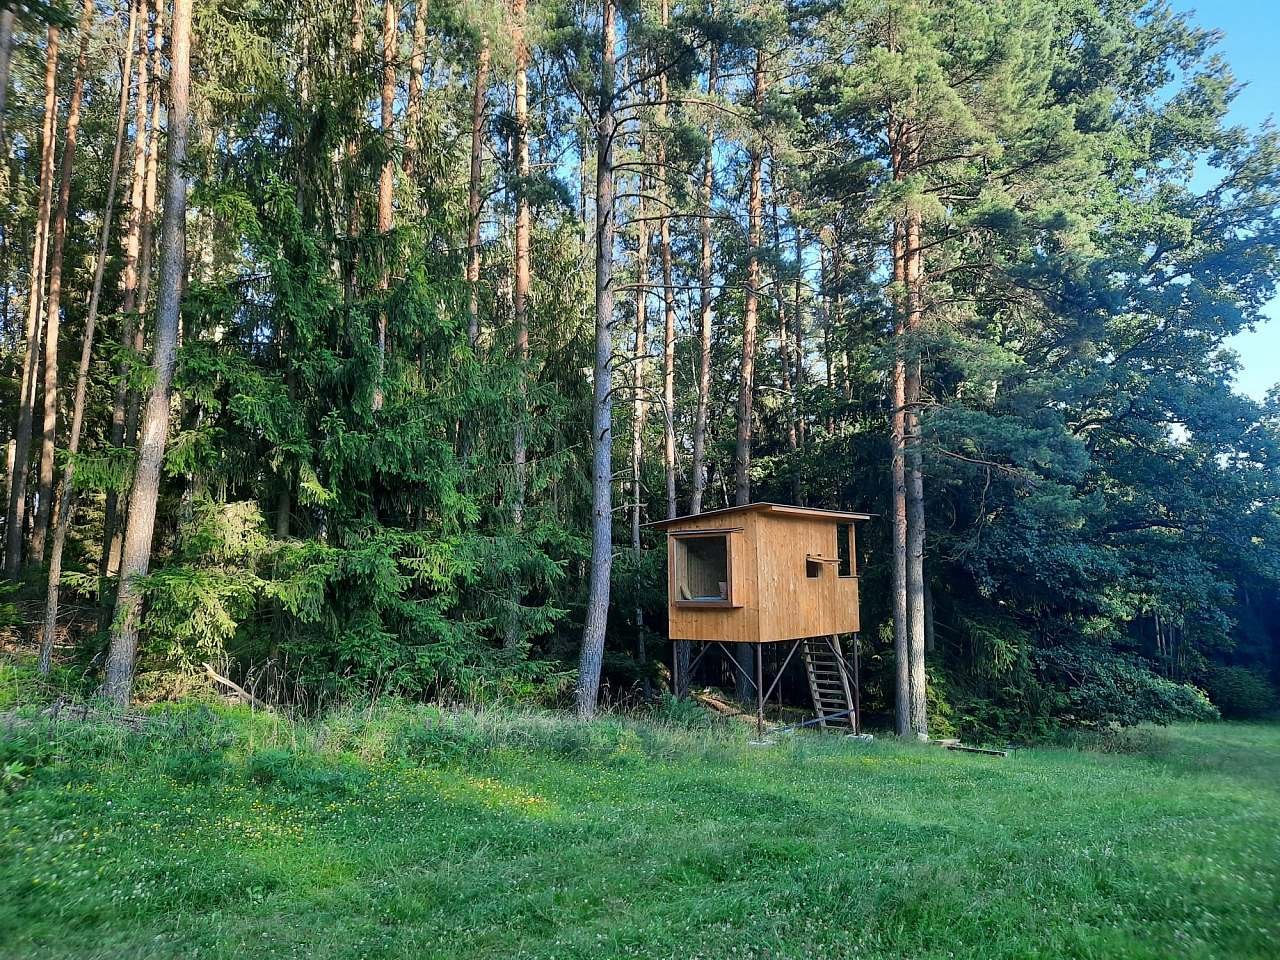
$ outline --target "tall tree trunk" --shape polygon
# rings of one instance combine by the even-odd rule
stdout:
[[[595,347],[593,397],[592,550],[590,576],[576,692],[577,713],[588,718],[596,712],[606,633],[612,559],[612,392],[611,372],[614,323],[613,255],[615,228],[613,154],[616,49],[614,0],[603,0],[601,39],[601,69],[597,133],[595,296]]]
[[[347,186],[348,202],[346,232],[347,244],[346,261],[344,265],[344,302],[347,313],[351,311],[355,297],[359,255],[356,241],[359,235],[361,214],[360,189],[364,171],[356,169],[359,150],[359,136],[353,132],[346,144],[346,175],[350,181]],[[350,33],[350,62],[352,71],[362,71],[365,67],[363,61],[366,27],[366,11],[365,0],[354,0],[351,6]],[[363,100],[356,105],[356,124],[362,128],[366,106]]]
[[[637,563],[641,553],[643,433],[647,415],[647,404],[645,376],[648,350],[648,294],[650,237],[647,218],[648,209],[645,179],[642,173],[636,177],[637,193],[636,221],[637,235],[636,279],[634,305],[635,319],[632,366],[631,501],[630,505],[632,550]],[[637,602],[634,613],[636,660],[642,673],[645,699],[651,695],[650,682],[645,667],[644,618],[643,607]],[[641,136],[639,155],[642,159],[648,156],[649,141],[647,128]]]
[[[466,276],[469,289],[468,334],[472,348],[478,348],[480,340],[479,309],[479,278],[481,262],[480,235],[481,231],[483,158],[483,142],[486,113],[487,89],[490,52],[487,37],[482,39],[476,62],[472,102],[472,118],[468,207],[468,257]]]
[[[752,144],[750,155],[748,218],[748,256],[737,416],[737,431],[735,449],[735,501],[739,506],[750,503],[750,481],[753,411],[760,268],[759,254],[761,245],[762,189],[761,177],[762,149],[758,139]],[[761,47],[756,53],[753,87],[754,114],[758,122],[762,119],[765,76],[764,71],[764,51]]]
[[[820,289],[821,293],[820,311],[824,380],[826,388],[825,401],[826,412],[825,425],[828,437],[834,433],[834,418],[832,412],[835,394],[834,385],[834,365],[832,355],[832,305],[830,263],[833,255],[827,246],[835,246],[834,232],[828,227],[823,229],[819,252]]]
[[[638,198],[636,212],[637,241],[634,332],[632,360],[631,502],[629,507],[633,548],[638,554],[640,547],[642,484],[643,432],[647,411],[645,389],[645,371],[648,348],[647,337],[647,291],[649,264],[648,251],[650,240],[648,227],[644,177],[639,175],[636,182]],[[642,136],[639,156],[648,156],[648,136]]]
[[[799,504],[801,499],[797,422],[794,412],[795,398],[792,380],[792,341],[788,323],[786,286],[780,273],[774,279],[774,293],[779,326],[779,336],[781,387],[786,408],[786,434],[788,454],[787,472],[790,478],[791,498],[793,503]],[[772,235],[771,240],[776,256],[781,259],[783,248],[780,216],[778,206],[778,194],[781,189],[781,177],[778,172],[776,157],[770,155],[770,198]],[[796,300],[793,322],[798,322],[800,303]]]
[[[140,4],[135,0],[130,7],[126,39],[122,52],[120,91],[113,150],[99,235],[92,286],[83,335],[73,405],[66,466],[60,483],[49,562],[49,575],[38,668],[43,675],[50,671],[58,616],[62,558],[73,511],[74,462],[79,446],[85,410],[88,378],[104,276],[127,119],[135,35]]]
[[[515,270],[513,295],[518,409],[514,428],[512,457],[515,483],[512,520],[517,536],[523,531],[527,480],[527,444],[529,353],[528,304],[531,282],[531,219],[528,191],[530,165],[527,74],[529,55],[525,34],[526,0],[512,0],[511,9],[515,66],[514,75],[514,153],[516,164]],[[513,608],[504,640],[507,647],[514,647],[519,642],[522,623],[519,615],[520,585],[518,580],[513,588]]]
[[[676,452],[674,423],[675,409],[675,338],[676,308],[673,269],[668,200],[670,193],[667,181],[666,153],[668,78],[664,70],[658,76],[658,119],[660,130],[657,154],[657,176],[660,194],[659,242],[662,272],[664,315],[663,354],[664,468],[668,519],[675,517],[678,512],[676,501]],[[669,24],[669,0],[660,0],[660,24],[665,30]]]
[[[795,486],[796,504],[805,505],[806,499],[803,484],[803,468],[802,455],[805,445],[805,422],[801,403],[805,380],[805,345],[803,299],[803,242],[801,228],[795,217],[795,206],[792,206],[796,270],[794,285],[792,323],[793,345],[792,412],[794,428],[797,438],[797,453],[800,459],[797,463],[795,474],[796,480]]]
[[[121,347],[134,347],[138,320],[136,313],[140,255],[144,216],[148,149],[147,116],[150,68],[147,36],[148,30],[145,0],[139,0],[141,23],[138,35],[138,78],[135,98],[133,162],[129,214],[123,245],[124,247]],[[114,489],[108,489],[105,499],[104,526],[100,575],[109,578],[117,573],[120,542],[119,496]],[[110,434],[111,445],[117,449],[124,445],[126,433],[126,412],[128,404],[128,362],[122,359],[118,366]],[[106,627],[105,617],[110,606],[104,602],[102,629]]]
[[[391,158],[390,143],[393,130],[399,12],[399,0],[384,0],[384,18],[382,34],[382,75],[380,127],[387,155],[380,173],[377,228],[382,245],[379,287],[382,297],[378,312],[376,334],[377,366],[372,401],[373,412],[381,411],[385,398],[386,350],[387,345],[388,311],[386,301],[390,283],[391,264],[390,235],[393,223],[394,179],[394,164]]]
[[[891,492],[894,635],[896,695],[896,731],[899,736],[907,736],[912,732],[907,581],[907,524],[905,458],[906,363],[903,346],[905,334],[905,226],[900,219],[894,223],[893,250],[893,271],[896,313],[894,337],[895,344],[890,402],[891,436]]]
[[[704,153],[700,201],[701,213],[699,226],[700,240],[699,273],[700,306],[699,311],[699,358],[697,396],[692,442],[690,513],[700,514],[707,480],[706,457],[706,438],[710,392],[713,313],[711,286],[713,273],[712,260],[711,206],[714,186],[714,147],[715,125],[713,120],[708,120],[707,145]],[[717,48],[713,47],[709,57],[707,89],[708,100],[714,98],[717,84]]]
[[[751,502],[750,479],[759,295],[761,283],[760,250],[762,243],[762,146],[758,138],[752,144],[750,155],[748,214],[748,256],[737,416],[737,428],[735,450],[735,504],[745,505]],[[735,674],[737,700],[743,703],[753,702],[758,694],[752,687],[754,651],[749,644],[737,644],[734,651],[738,664]],[[764,66],[765,56],[763,48],[757,48],[753,79],[753,110],[757,122],[762,121],[765,78]]]
[[[150,310],[155,226],[157,214],[161,117],[164,93],[161,81],[162,53],[164,33],[164,0],[152,0],[153,25],[149,65],[149,83],[150,117],[146,153],[136,275],[136,303],[132,320],[132,356],[141,358],[146,351],[147,318]],[[141,391],[129,390],[126,396],[123,443],[128,448],[134,448],[137,442],[142,399]],[[128,519],[126,514],[120,518],[115,527],[109,569],[118,570],[120,554],[123,549],[123,531]]]
[[[421,121],[422,82],[425,63],[426,20],[429,5],[427,0],[414,0],[414,19],[406,102],[406,143],[403,167],[407,179],[412,183],[416,170]]]
[[[927,739],[927,682],[925,664],[925,608],[923,558],[925,538],[925,523],[920,426],[921,392],[921,353],[920,336],[923,313],[923,257],[921,239],[921,216],[918,206],[913,206],[907,216],[906,252],[907,340],[908,352],[904,390],[904,434],[907,476],[906,495],[907,519],[907,581],[912,730],[919,739]]]
[[[59,40],[59,28],[50,25],[47,32],[44,109],[36,234],[33,244],[26,335],[26,355],[20,391],[13,466],[10,475],[6,535],[5,569],[8,576],[17,577],[22,561],[22,546],[26,513],[26,492],[40,355],[45,268],[52,202],[57,112],[56,80]]]
[[[174,0],[173,8],[170,63],[165,215],[162,229],[160,271],[154,342],[153,379],[143,420],[120,571],[120,584],[102,692],[122,705],[128,702],[132,688],[142,601],[140,582],[149,567],[160,475],[169,424],[171,383],[176,359],[181,298],[185,267],[186,162],[192,0]]]
[[[53,488],[58,400],[58,356],[63,263],[72,184],[89,41],[94,10],[93,0],[85,0],[79,25],[80,42],[73,78],[59,180],[58,199],[52,230],[53,241],[48,270],[49,277],[46,309],[43,415],[37,494],[38,504],[31,546],[31,558],[36,563],[43,563],[46,537],[53,508]]]

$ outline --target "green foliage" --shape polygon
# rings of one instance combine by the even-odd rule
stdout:
[[[1237,666],[1214,666],[1205,675],[1204,686],[1209,698],[1225,718],[1233,719],[1256,719],[1268,716],[1276,711],[1278,702],[1276,690],[1266,676],[1256,670]]]
[[[1047,677],[1058,682],[1066,692],[1060,708],[1063,722],[1088,726],[1111,724],[1130,725],[1141,723],[1169,724],[1174,722],[1215,720],[1219,712],[1201,690],[1157,675],[1136,659],[1102,652],[1084,647],[1053,647],[1037,652],[1039,667]]]

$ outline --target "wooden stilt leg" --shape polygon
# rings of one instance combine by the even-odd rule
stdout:
[[[758,642],[755,646],[755,678],[757,713],[757,737],[762,739],[764,730],[764,707],[765,701],[763,681],[763,659],[762,655],[763,645]]]
[[[853,633],[853,650],[854,654],[853,665],[854,726],[855,734],[861,735],[860,686],[860,637],[859,633]]]

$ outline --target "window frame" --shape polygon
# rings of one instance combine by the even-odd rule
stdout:
[[[671,553],[672,568],[670,574],[671,601],[675,606],[683,608],[734,608],[742,605],[734,600],[734,534],[743,531],[742,527],[728,528],[702,529],[670,531]],[[726,596],[722,598],[702,599],[684,599],[679,596],[678,587],[680,580],[678,565],[684,540],[711,538],[722,538],[725,544],[726,568]]]
[[[837,579],[859,579],[856,549],[856,539],[854,521],[838,521],[836,525],[836,569]],[[842,563],[841,552],[841,535],[842,529],[848,531],[849,562],[849,573],[841,572]]]

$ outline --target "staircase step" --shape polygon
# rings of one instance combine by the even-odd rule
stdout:
[[[805,639],[801,647],[812,698],[817,715],[818,725],[825,728],[829,725],[854,727],[852,713],[851,678],[846,670],[840,645],[835,641]]]

